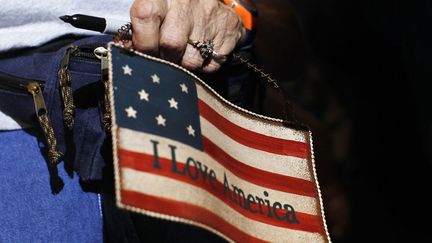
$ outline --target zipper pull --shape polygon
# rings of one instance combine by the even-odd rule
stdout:
[[[101,60],[101,71],[103,71],[102,75],[103,81],[107,80],[109,78],[107,77],[108,71],[108,50],[104,47],[98,47],[94,49],[94,53],[97,58]],[[104,77],[104,74],[106,74],[106,77]]]
[[[49,161],[51,166],[54,166],[58,164],[63,156],[63,153],[57,150],[57,142],[51,122],[49,118],[47,109],[45,103],[41,87],[37,82],[30,82],[27,87],[28,92],[32,94],[34,102],[36,114],[39,122],[41,126],[45,137],[47,142],[48,152]]]
[[[109,98],[109,83],[108,62],[108,51],[106,48],[102,47],[96,47],[98,48],[94,49],[94,53],[97,58],[101,60],[101,79],[104,85],[105,92],[104,93],[104,114],[102,120],[103,127],[104,127],[106,131],[110,131],[111,127],[111,110]]]
[[[71,84],[71,75],[69,69],[70,55],[77,50],[77,46],[72,45],[67,48],[61,64],[60,68],[58,72],[58,76],[60,81],[60,87],[63,100],[63,111],[64,121],[66,125],[69,129],[72,129],[74,122],[75,107],[73,99],[73,94]]]

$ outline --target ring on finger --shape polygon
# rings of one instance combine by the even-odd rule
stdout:
[[[200,54],[203,58],[205,60],[209,59],[207,58],[212,58],[212,59],[220,64],[221,64],[227,60],[227,56],[218,54],[218,53],[214,51],[214,44],[212,40],[201,41],[197,40],[190,40],[189,38],[188,43],[190,44],[194,47],[199,50]]]
[[[212,59],[216,62],[220,64],[224,63],[224,61],[225,63],[228,57],[225,55],[221,55],[214,51],[212,53]]]

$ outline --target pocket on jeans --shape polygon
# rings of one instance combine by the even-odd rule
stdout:
[[[83,180],[100,180],[102,177],[102,169],[105,164],[101,150],[103,144],[106,137],[106,133],[102,125],[102,119],[103,113],[102,104],[104,96],[104,87],[100,80],[100,76],[90,72],[83,73],[73,70],[71,74],[74,102],[76,109],[74,118],[75,122],[72,131],[73,139],[72,150],[74,155],[73,162],[74,169]]]

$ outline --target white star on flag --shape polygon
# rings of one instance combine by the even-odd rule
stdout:
[[[188,87],[183,83],[181,84],[180,85],[180,86],[182,90],[182,92],[188,93]]]
[[[132,72],[133,70],[127,65],[126,65],[122,67],[124,72],[124,75],[127,75],[132,76]]]
[[[195,131],[191,125],[190,125],[186,128],[187,130],[189,135],[193,136],[194,138],[195,136]]]
[[[159,125],[166,126],[165,121],[166,123],[166,119],[160,114],[156,117],[157,123]]]
[[[169,99],[168,101],[170,105],[170,108],[176,108],[174,109],[178,110],[178,102],[173,98]]]
[[[139,96],[140,96],[140,100],[144,100],[149,101],[149,95],[143,88],[142,90],[138,92]]]
[[[155,83],[160,83],[160,77],[159,79],[158,75],[154,74],[152,76],[151,74],[152,82]]]
[[[136,118],[137,111],[131,106],[130,106],[124,110],[127,112],[127,116],[130,117],[135,118],[136,120],[137,116]]]

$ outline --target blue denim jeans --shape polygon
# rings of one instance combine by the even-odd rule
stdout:
[[[98,194],[84,191],[77,175],[61,165],[57,169],[48,167],[45,158],[41,152],[41,140],[43,135],[36,129],[28,129],[26,130],[4,131],[0,132],[0,210],[1,214],[0,225],[0,242],[102,242],[102,220],[100,198]]]

